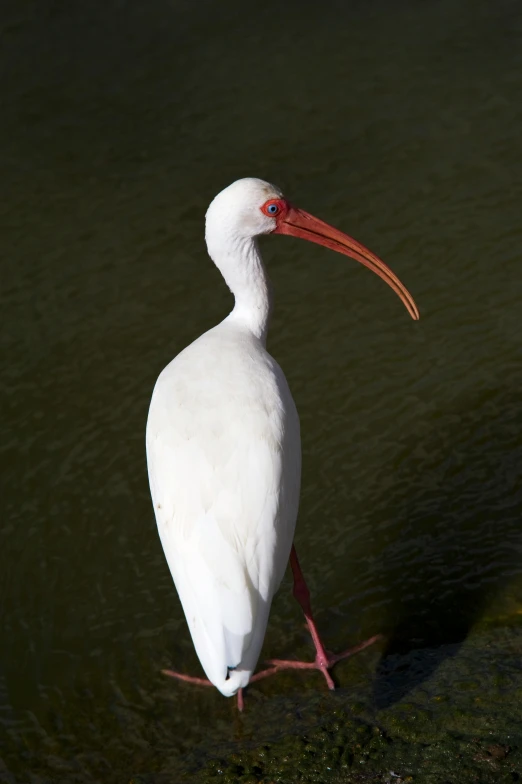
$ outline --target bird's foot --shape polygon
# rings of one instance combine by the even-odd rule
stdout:
[[[269,667],[254,675],[249,682],[254,682],[284,670],[293,669],[309,670],[316,669],[321,671],[327,683],[329,689],[335,689],[335,685],[330,675],[329,671],[336,663],[353,655],[363,650],[378,641],[382,639],[382,635],[375,635],[367,640],[339,654],[333,654],[326,651],[318,637],[314,638],[314,642],[316,645],[316,656],[314,662],[308,662],[289,660],[282,660],[276,659],[268,660]]]
[[[160,671],[165,675],[179,680],[197,685],[208,686],[212,686],[212,683],[207,679],[188,675],[180,673],[168,669],[164,669]]]
[[[188,675],[169,670],[164,668],[161,672],[165,675],[176,679],[196,685],[205,686],[212,686],[213,684],[207,679]],[[244,706],[243,689],[240,688],[237,693],[237,708],[242,713]]]

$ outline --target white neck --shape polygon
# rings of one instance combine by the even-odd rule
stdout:
[[[223,276],[235,299],[235,305],[227,320],[244,326],[265,344],[272,302],[271,289],[256,239],[251,237],[228,237],[226,242],[212,243],[207,235],[208,250],[211,257]]]

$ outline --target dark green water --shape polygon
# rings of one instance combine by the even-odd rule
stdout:
[[[390,770],[416,781],[514,781],[522,771],[522,427],[520,307],[522,296],[522,8],[513,0],[470,0],[229,4],[160,0],[99,3],[9,2],[2,11],[1,235],[2,392],[0,574],[0,782],[177,782],[183,771],[234,751],[240,755],[230,781],[386,781]],[[382,631],[387,642],[334,670],[340,689],[330,696],[319,675],[284,675],[250,689],[244,718],[214,690],[195,690],[161,677],[162,666],[201,673],[157,537],[146,477],[144,430],[151,390],[162,367],[191,340],[226,316],[231,298],[205,253],[202,216],[215,193],[240,176],[260,176],[282,186],[290,200],[359,238],[387,261],[411,290],[422,312],[417,325],[379,279],[335,254],[288,238],[267,238],[262,247],[278,297],[268,345],[286,372],[301,416],[304,454],[303,494],[296,540],[326,643],[335,650]],[[264,656],[312,655],[288,581],[274,602]],[[364,767],[351,752],[353,717],[386,736],[385,751],[371,751],[376,778],[359,778]],[[272,742],[275,768],[249,762],[249,748]],[[315,767],[299,762],[304,731],[312,733]],[[504,758],[487,744],[511,748]],[[470,771],[450,777],[461,763]]]

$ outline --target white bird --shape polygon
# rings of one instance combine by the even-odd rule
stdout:
[[[299,502],[301,465],[300,431],[298,414],[283,371],[265,348],[271,305],[270,288],[256,238],[264,234],[285,234],[307,239],[354,258],[377,273],[399,295],[414,320],[420,317],[414,300],[393,272],[377,256],[348,236],[290,204],[273,184],[249,177],[235,182],[216,196],[206,213],[206,241],[209,255],[222,274],[236,301],[231,314],[183,350],[161,373],[154,388],[147,423],[146,444],[150,487],[160,538],[198,656],[209,681],[170,671],[165,673],[190,682],[213,684],[225,697],[238,693],[238,708],[243,708],[242,690],[250,681],[289,667],[320,669],[333,689],[328,669],[338,660],[374,641],[376,637],[339,656],[326,654],[312,618],[308,591],[292,546]],[[303,608],[316,649],[315,662],[272,661],[270,668],[253,676],[264,639],[272,599],[281,582],[290,557],[294,578],[294,593]]]

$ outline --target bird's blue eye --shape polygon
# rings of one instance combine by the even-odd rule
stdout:
[[[277,205],[275,204],[269,204],[266,211],[272,215],[278,214],[277,213],[279,209]]]

